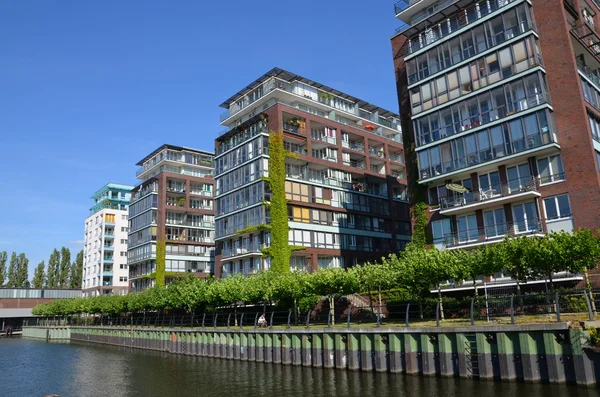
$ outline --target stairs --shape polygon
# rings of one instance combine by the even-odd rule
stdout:
[[[467,377],[472,379],[479,378],[480,374],[479,367],[479,358],[477,350],[476,335],[474,334],[465,334],[465,344],[464,349],[465,355],[465,359],[467,371]]]

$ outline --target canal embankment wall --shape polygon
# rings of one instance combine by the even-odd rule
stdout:
[[[57,326],[53,327],[23,327],[23,337],[40,338],[48,341],[65,340],[102,344],[188,355],[281,364],[363,371],[369,371],[510,381],[570,383],[586,386],[596,386],[600,380],[600,353],[588,347],[590,334],[585,329],[569,327],[568,323],[549,323],[544,324],[458,327],[414,328],[334,328],[248,329],[230,328],[182,329],[162,328]]]

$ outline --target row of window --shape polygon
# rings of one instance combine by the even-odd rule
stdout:
[[[549,97],[545,79],[541,73],[536,73],[468,99],[429,114],[412,121],[418,146],[424,145],[480,126],[532,108],[546,102]]]
[[[216,202],[216,214],[217,216],[226,214],[236,210],[241,209],[260,202],[264,199],[265,195],[264,194],[267,187],[263,182],[258,182],[240,189],[219,198]]]
[[[165,260],[165,270],[173,272],[195,272],[210,273],[213,266],[213,262],[196,261],[174,260]]]
[[[458,199],[464,202],[471,202],[494,197],[507,193],[522,191],[524,187],[530,187],[534,185],[533,176],[529,163],[525,163],[519,165],[511,166],[506,168],[506,187],[502,182],[500,171],[495,171],[484,174],[477,175],[478,190],[473,190],[473,178],[468,178],[454,182],[468,189],[468,191],[460,194],[446,189],[446,184],[429,188],[428,193],[429,205],[437,205],[445,201],[455,202]],[[564,170],[561,158],[559,154],[537,159],[537,167],[539,180],[541,184],[564,180]]]
[[[216,160],[215,176],[219,176],[231,169],[252,159],[263,154],[268,154],[268,137],[261,136],[251,140],[239,146]]]
[[[362,236],[358,236],[351,234],[345,234],[318,232],[307,230],[290,230],[288,235],[290,244],[308,247],[318,248],[338,249],[356,251],[385,252],[390,252],[392,240],[388,239]]]
[[[412,115],[416,115],[439,105],[481,89],[487,86],[541,64],[541,59],[539,55],[539,48],[535,39],[529,38],[493,53],[432,80],[410,90],[410,95]]]
[[[496,159],[550,143],[556,141],[550,133],[549,122],[549,114],[545,109],[472,134],[465,137],[461,137],[434,147],[419,152],[418,160],[421,179],[425,179]]]
[[[168,224],[181,225],[201,227],[214,227],[214,215],[208,215],[188,214],[180,212],[167,211],[165,223]]]
[[[224,175],[220,176],[216,179],[216,194],[221,195],[250,182],[257,180],[261,177],[268,177],[268,159],[258,159],[242,166]]]
[[[600,110],[600,92],[596,89],[594,85],[590,84],[585,78],[580,77],[582,87],[585,100],[596,109]]]
[[[157,210],[151,210],[143,213],[135,217],[132,217],[129,221],[129,229],[134,232],[140,229],[145,228],[153,224],[156,224],[157,220]]]
[[[130,219],[143,212],[151,208],[157,208],[158,204],[158,196],[155,194],[151,194],[138,201],[134,203],[129,206],[129,217]]]
[[[500,237],[510,233],[517,233],[537,232],[541,230],[536,203],[532,202],[511,205],[512,217],[512,223],[507,222],[504,208],[497,208],[483,212],[483,225],[478,225],[476,214],[465,215],[457,217],[456,225],[456,233],[453,232],[450,218],[435,221],[431,223],[433,238],[435,243],[449,242],[460,243],[471,241],[476,241],[483,232],[486,238]],[[567,193],[556,196],[544,198],[543,203],[547,221],[566,218],[572,215],[569,199]]]
[[[165,240],[170,241],[177,241],[200,242],[214,242],[214,231],[210,230],[198,229],[183,228],[177,227],[165,227]]]
[[[290,221],[325,225],[364,230],[383,232],[389,233],[391,228],[390,220],[384,218],[380,218],[364,215],[349,214],[329,211],[312,209],[293,206],[288,207],[288,216]]]
[[[129,246],[132,247],[145,243],[152,241],[156,241],[157,226],[147,227],[148,228],[141,229],[129,235]]]
[[[448,68],[498,45],[535,27],[532,20],[530,6],[526,4],[522,4],[494,18],[490,21],[465,32],[447,42],[443,43],[411,60],[407,61],[406,66],[409,84],[413,84],[438,72]],[[453,31],[448,19],[428,30],[423,38],[425,41],[435,39],[443,34],[442,30]],[[491,2],[487,0],[478,4],[479,10],[473,9],[473,13],[481,12],[481,8],[485,8]]]
[[[166,244],[166,255],[181,255],[204,256],[209,256],[214,254],[214,247],[209,246],[193,245],[186,245]]]
[[[217,238],[227,235],[236,233],[239,230],[258,225],[270,223],[270,215],[266,207],[261,205],[231,215],[220,219],[216,220],[215,225],[215,234]]]

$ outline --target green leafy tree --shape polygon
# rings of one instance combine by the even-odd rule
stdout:
[[[58,288],[58,284],[57,271],[60,265],[60,254],[58,250],[54,249],[50,256],[48,263],[48,266],[46,274],[46,288]]]
[[[76,259],[71,265],[70,275],[69,280],[69,288],[73,289],[77,289],[82,287],[83,262],[83,250],[80,250],[77,254]]]
[[[9,287],[17,287],[17,283],[18,263],[17,254],[14,252],[12,252],[10,263],[8,270],[8,281],[6,286]]]
[[[381,264],[368,264],[353,267],[348,271],[354,273],[362,289],[368,291],[371,304],[372,307],[371,292],[376,291],[378,295],[378,303],[380,308],[382,305],[382,291],[388,289],[395,287],[398,283],[399,275],[397,269],[390,264],[386,258],[382,258]]]
[[[335,323],[335,313],[334,300],[336,296],[355,293],[359,291],[359,282],[355,274],[347,271],[346,269],[340,268],[328,268],[312,273],[309,279],[309,284],[308,288],[316,295],[327,297],[332,315],[332,323]]]
[[[26,257],[24,253],[21,253],[17,258],[16,284],[15,286],[21,288],[25,288],[29,287],[28,278],[28,267],[29,261]]]
[[[7,253],[8,252],[4,251],[0,253],[0,287],[2,287],[7,279],[7,270],[6,266],[7,260]]]
[[[71,264],[71,256],[69,248],[61,247],[61,253],[60,266],[58,270],[58,285],[60,288],[64,288],[68,287],[69,283],[69,272]]]
[[[34,272],[34,276],[32,282],[34,288],[43,288],[44,283],[45,279],[45,263],[46,262],[42,261],[37,266]]]
[[[496,253],[506,269],[516,281],[517,287],[517,293],[521,295],[521,283],[531,278],[533,273],[530,262],[531,254],[530,256],[531,242],[532,238],[526,237],[514,237],[510,238],[507,236],[502,242],[498,244]]]

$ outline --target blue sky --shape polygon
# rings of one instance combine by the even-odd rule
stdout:
[[[220,103],[274,66],[281,67],[393,111],[397,108],[390,38],[398,24],[393,16],[393,1],[324,0],[284,1],[118,0],[93,1],[87,0],[3,1],[0,17],[0,204],[4,214],[0,219],[0,250],[24,252],[30,260],[30,278],[35,264],[47,259],[54,247],[68,246],[74,253],[82,248],[83,222],[91,205],[90,195],[107,182],[135,184],[135,163],[164,142],[212,151],[214,137],[224,128],[219,125]]]

